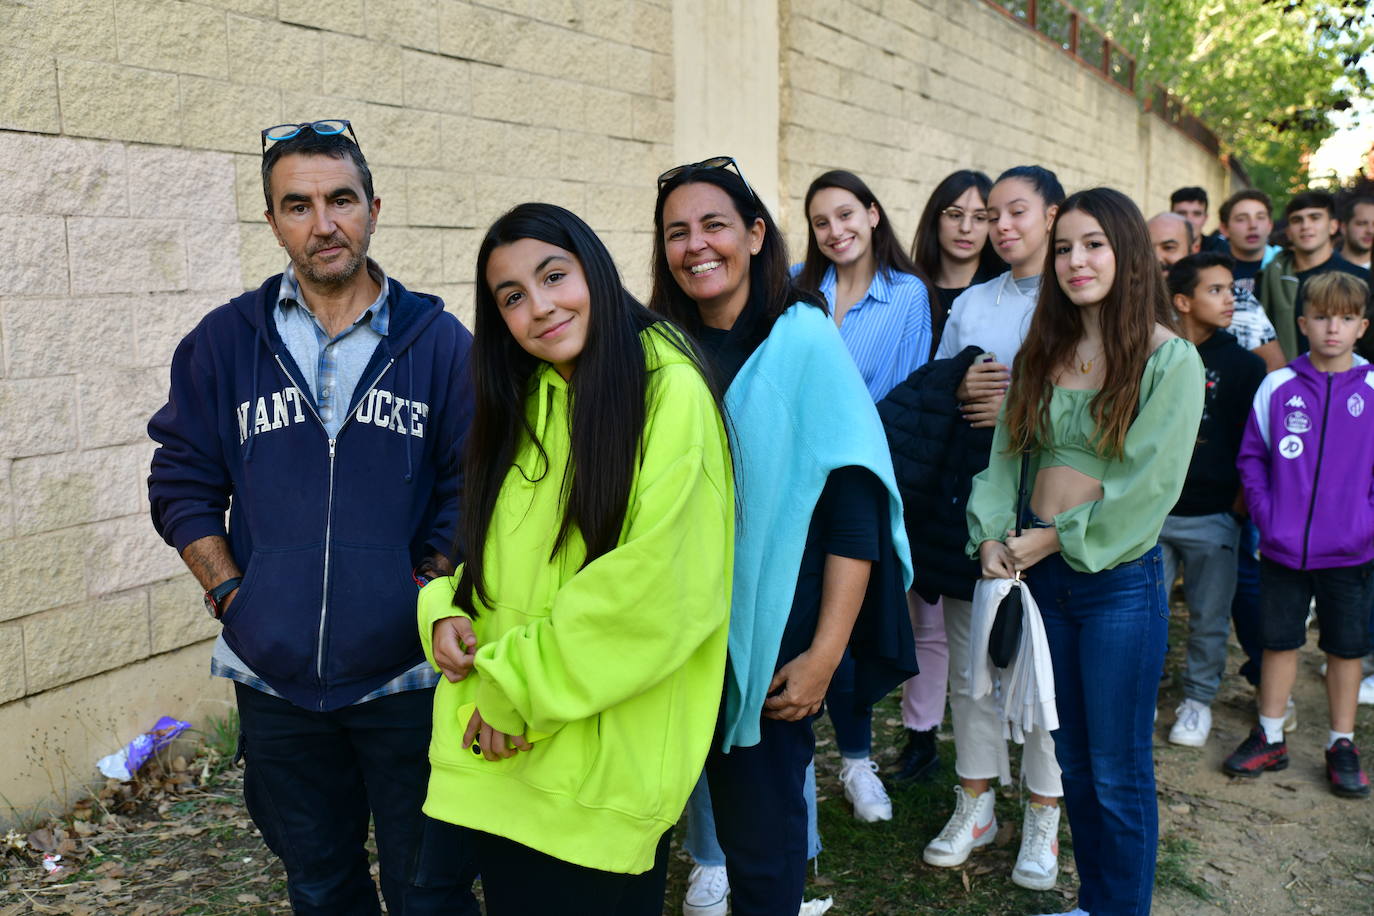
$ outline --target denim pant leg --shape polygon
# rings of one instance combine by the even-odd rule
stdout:
[[[330,712],[315,712],[236,683],[245,755],[245,801],[268,846],[282,859],[288,875],[288,893],[296,913],[375,914],[379,909],[365,849],[369,816],[374,821],[382,890],[391,914],[476,913],[470,850],[460,829],[433,831],[421,811],[430,771],[427,756],[432,714],[432,690],[407,691]],[[422,869],[421,858],[439,866]]]
[[[814,753],[814,736],[810,718],[794,723],[764,718],[761,722],[761,741],[756,745],[722,753],[715,744],[709,754],[706,768],[716,820],[718,840],[725,854],[732,895],[732,912],[739,916],[796,916],[805,889],[807,841],[804,787],[806,769]]]
[[[1027,572],[1026,579],[1040,611],[1051,655],[1059,728],[1052,733],[1055,755],[1060,767],[1063,795],[1070,824],[1076,868],[1080,879],[1079,907],[1090,913],[1103,880],[1100,859],[1094,848],[1102,831],[1100,806],[1097,799],[1087,747],[1088,737],[1084,674],[1078,660],[1080,652],[1080,626],[1067,607],[1069,589],[1064,580],[1067,567],[1056,554],[1039,562]]]
[[[382,892],[390,914],[401,916],[477,914],[480,910],[471,889],[477,874],[469,830],[431,820],[421,810],[427,791],[430,772],[428,753],[433,717],[433,690],[413,690],[390,695],[337,711],[346,724],[354,754],[360,766],[373,819]]]
[[[1184,696],[1209,706],[1215,698],[1225,669],[1231,609],[1236,587],[1237,553],[1240,532],[1238,523],[1229,512],[1196,517],[1168,516],[1161,534],[1161,547],[1166,539],[1183,559],[1184,591],[1189,609],[1189,628],[1184,683]],[[1171,584],[1166,564],[1164,580],[1166,591]]]
[[[687,823],[683,843],[684,850],[689,854],[695,864],[710,867],[726,866],[725,855],[716,838],[715,823],[708,782],[704,772],[689,797],[687,809]],[[807,821],[807,859],[815,859],[823,849],[819,835],[817,811],[817,791],[814,758],[806,770],[804,793]]]
[[[294,913],[304,916],[374,916],[380,912],[375,885],[370,876],[366,849],[369,810],[363,776],[344,728],[331,715],[302,709],[287,701],[236,683],[243,757],[245,803],[267,846],[281,859],[286,870],[288,895]]]
[[[850,651],[846,647],[840,663],[833,674],[827,693],[825,705],[835,730],[836,742],[842,756],[851,759],[861,759],[870,756],[872,731],[871,720],[871,707],[863,710],[856,710],[854,701],[855,681],[855,665]]]
[[[697,865],[708,867],[718,867],[726,865],[725,856],[716,838],[715,822],[708,782],[704,770],[688,799],[686,828],[683,839],[683,847]]]
[[[1263,648],[1260,627],[1260,597],[1258,552],[1259,532],[1253,522],[1247,519],[1243,522],[1237,556],[1237,583],[1231,607],[1231,615],[1237,639],[1247,658],[1238,672],[1253,686],[1258,686],[1260,682]],[[1370,622],[1374,628],[1374,615]]]
[[[1154,700],[1165,647],[1168,607],[1164,591],[1161,551],[1156,546],[1139,559],[1097,574],[1075,573],[1057,554],[1035,566],[1028,577],[1045,621],[1056,680],[1056,698],[1062,727],[1055,734],[1055,747],[1063,772],[1067,807],[1081,883],[1079,907],[1101,916],[1139,916],[1150,912],[1158,837],[1158,822],[1152,753]]]

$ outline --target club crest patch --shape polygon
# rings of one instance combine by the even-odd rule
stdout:
[[[1284,427],[1289,433],[1302,434],[1308,432],[1311,428],[1311,419],[1304,411],[1296,410],[1287,414],[1284,419]]]
[[[1278,450],[1280,455],[1287,459],[1295,459],[1303,453],[1304,449],[1303,440],[1295,435],[1289,435],[1282,438],[1279,443]]]
[[[1352,417],[1360,417],[1365,408],[1365,402],[1360,393],[1353,393],[1347,400],[1346,404],[1348,411]]]

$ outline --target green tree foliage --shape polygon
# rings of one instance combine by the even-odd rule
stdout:
[[[1283,198],[1306,180],[1302,159],[1335,130],[1329,114],[1374,103],[1374,86],[1368,69],[1374,61],[1374,12],[1370,3],[1333,0],[1086,0],[1080,5],[1088,18],[1103,24],[1116,40],[1137,56],[1137,88],[1145,96],[1156,82],[1168,87],[1191,111],[1199,116],[1244,163],[1255,182],[1274,197]]]

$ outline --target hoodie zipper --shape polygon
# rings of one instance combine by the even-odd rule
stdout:
[[[1327,427],[1333,377],[1331,373],[1326,373],[1326,394],[1323,406],[1322,425],[1319,441],[1317,460],[1314,474],[1312,491],[1304,534],[1302,561],[1302,569],[1307,568],[1311,531],[1317,497],[1317,488],[1321,479],[1321,469],[1324,453],[1325,435]]]
[[[329,457],[328,489],[322,582],[322,594],[319,625],[317,633],[316,674],[320,689],[320,708],[323,709],[324,678],[323,674],[324,636],[328,613],[328,596],[332,538],[332,514],[334,491],[336,448],[337,439],[352,418],[354,412],[350,410],[336,434],[328,439]],[[274,357],[285,376],[304,393],[304,386],[292,375],[279,354],[274,353]],[[365,389],[368,393],[394,364],[395,358],[390,358]],[[307,401],[306,405],[320,426],[328,433],[327,429],[312,404]]]

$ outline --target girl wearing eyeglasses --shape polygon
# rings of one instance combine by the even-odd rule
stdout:
[[[678,328],[636,302],[624,288],[605,245],[578,217],[550,204],[520,204],[488,230],[477,255],[475,340],[472,352],[475,410],[466,445],[459,554],[467,559],[455,576],[436,579],[419,593],[419,628],[426,656],[445,676],[436,690],[429,793],[423,810],[432,818],[469,828],[489,914],[588,912],[651,916],[662,912],[669,835],[702,768],[716,722],[725,659],[734,533],[731,459],[721,413],[694,347]]]
[[[935,187],[921,214],[911,251],[911,258],[934,282],[936,301],[932,317],[932,352],[937,347],[954,300],[968,288],[994,278],[1005,270],[1005,264],[987,242],[990,226],[986,204],[993,183],[983,171],[961,170],[949,175]]]
[[[807,845],[804,776],[815,747],[811,724],[847,646],[858,665],[854,703],[870,704],[916,671],[904,599],[911,566],[885,437],[870,395],[823,303],[792,284],[784,242],[771,216],[727,157],[672,169],[661,177],[656,205],[652,306],[698,339],[724,390],[739,489],[729,652],[720,720],[706,766],[718,840],[725,854],[734,913],[795,916],[803,898]]]

